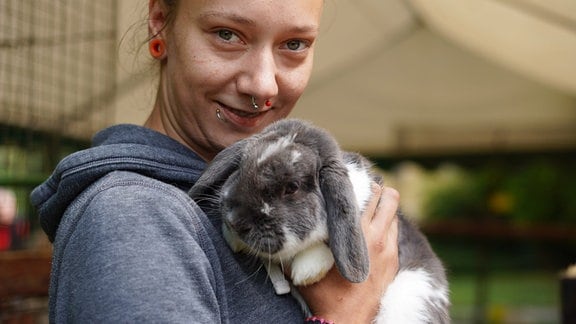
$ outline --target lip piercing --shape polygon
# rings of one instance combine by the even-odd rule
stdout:
[[[258,104],[254,101],[256,100],[254,96],[251,96],[251,103],[254,110],[258,110],[259,108]]]
[[[225,120],[221,113],[221,111],[218,107],[216,110],[216,115],[218,119],[224,122],[226,122],[226,118]]]

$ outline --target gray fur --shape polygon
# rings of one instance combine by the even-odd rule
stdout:
[[[333,253],[338,269],[345,278],[352,282],[360,282],[366,279],[369,269],[369,260],[358,216],[359,211],[353,199],[353,191],[344,162],[342,152],[333,137],[324,131],[300,120],[286,119],[271,125],[261,133],[238,142],[217,155],[189,193],[192,198],[202,199],[214,193],[221,188],[229,188],[227,199],[221,199],[221,207],[225,211],[240,206],[238,212],[242,214],[235,226],[240,235],[262,247],[273,253],[283,242],[282,226],[288,226],[301,235],[305,235],[314,229],[320,223],[327,222],[329,235],[329,245]],[[275,142],[282,137],[293,138],[290,148],[302,153],[302,161],[296,165],[289,164],[288,150],[274,154],[260,164],[256,160]],[[277,215],[290,215],[289,219],[285,217],[264,217],[257,207],[262,199],[273,206]],[[300,187],[296,195],[286,195],[282,192],[292,184],[293,179],[297,180]]]
[[[286,229],[303,240],[321,224],[327,224],[329,245],[340,273],[351,282],[365,281],[369,271],[369,257],[360,224],[360,208],[356,202],[352,184],[348,175],[346,164],[355,164],[368,171],[371,167],[370,162],[360,155],[341,151],[333,137],[325,131],[301,120],[287,119],[272,124],[261,133],[236,143],[216,156],[190,192],[192,198],[201,199],[214,195],[218,197],[217,208],[221,209],[223,215],[234,215],[231,220],[224,221],[257,255],[275,254],[286,242]],[[423,269],[431,275],[434,288],[447,289],[447,282],[443,266],[431,248],[426,238],[415,226],[399,213],[399,255],[400,271],[408,269]],[[433,323],[449,323],[448,302],[433,300],[426,308],[430,318],[434,318]],[[290,139],[285,146],[274,150],[272,145],[278,145],[280,138]],[[263,203],[270,207],[271,212],[260,210]],[[380,178],[371,172],[375,181],[380,182]]]

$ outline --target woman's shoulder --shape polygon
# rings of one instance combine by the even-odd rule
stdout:
[[[66,211],[60,226],[59,233],[83,230],[91,231],[93,235],[100,235],[104,238],[108,236],[121,235],[126,232],[136,232],[140,231],[150,237],[155,236],[157,240],[167,235],[188,235],[192,238],[208,235],[207,231],[210,227],[209,219],[193,201],[184,190],[170,184],[137,173],[126,171],[114,171],[95,182],[80,194]],[[101,229],[101,232],[94,232],[94,228]]]
[[[110,191],[118,191],[114,193],[123,196],[117,198],[142,199],[154,199],[156,203],[160,203],[169,196],[181,201],[183,203],[189,204],[191,200],[188,196],[187,192],[174,184],[168,183],[138,172],[126,171],[112,171],[96,181],[88,188],[84,194],[91,195],[95,195],[104,194]]]
[[[91,204],[99,205],[108,209],[112,208],[125,211],[136,210],[149,214],[155,211],[165,214],[176,214],[180,215],[185,214],[204,214],[188,195],[187,191],[177,186],[139,173],[127,171],[114,171],[105,176],[98,181],[86,191]]]
[[[187,322],[196,309],[212,321],[222,312],[218,301],[224,298],[222,278],[217,251],[211,237],[216,230],[211,226],[206,217],[183,190],[169,184],[133,172],[115,171],[96,181],[79,195],[65,212],[54,243],[53,280],[53,293],[57,293],[56,302],[61,305],[74,304],[101,318],[104,309],[111,304],[121,305],[104,314],[109,318],[142,317],[151,320],[159,318],[172,319],[177,322]],[[125,309],[131,310],[129,315],[117,313]],[[156,311],[149,308],[152,303],[156,306]],[[76,298],[81,293],[71,293],[81,291],[82,298]],[[71,295],[77,299],[70,301]],[[215,289],[219,294],[213,296]]]

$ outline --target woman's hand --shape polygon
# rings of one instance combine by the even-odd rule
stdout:
[[[362,217],[362,226],[370,258],[370,272],[367,280],[361,283],[352,283],[343,278],[334,266],[325,277],[319,282],[310,286],[298,288],[314,315],[337,323],[370,323],[378,311],[380,298],[394,278],[398,270],[398,249],[397,245],[398,231],[398,223],[396,215],[399,201],[399,194],[395,189],[379,186],[373,183],[373,195]]]

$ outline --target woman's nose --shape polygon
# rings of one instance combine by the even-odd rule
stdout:
[[[278,86],[277,77],[278,69],[272,49],[267,49],[263,48],[258,50],[254,50],[253,55],[247,55],[245,60],[242,74],[239,76],[237,85],[239,92],[254,97],[259,105],[263,105],[266,100],[275,97],[278,93]]]

